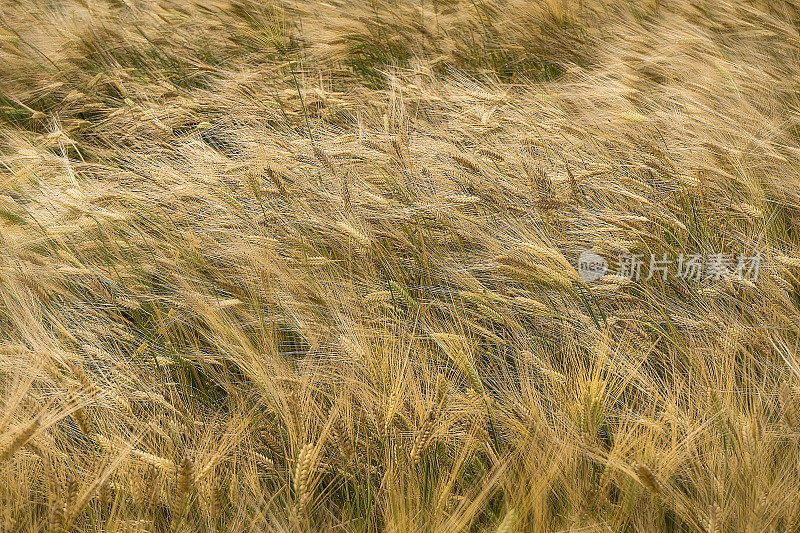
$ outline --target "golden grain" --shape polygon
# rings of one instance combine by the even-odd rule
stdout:
[[[379,531],[663,530],[669,523],[680,529],[747,531],[798,530],[800,395],[798,388],[800,161],[797,133],[797,7],[794,2],[448,0],[429,2],[366,0],[313,2],[16,0],[3,3],[0,48],[0,528],[12,531]],[[650,258],[703,255],[703,276],[679,276],[674,261],[664,284],[647,278]],[[587,283],[577,274],[577,257],[590,248],[609,261],[606,276]],[[623,275],[622,254],[636,254],[643,262],[640,279]],[[705,277],[716,252],[734,272]],[[747,273],[738,259],[759,254],[761,271]]]
[[[293,484],[295,495],[295,500],[298,510],[304,509],[308,499],[310,496],[308,492],[311,477],[316,467],[316,447],[313,443],[308,443],[303,446],[298,454],[294,473]]]

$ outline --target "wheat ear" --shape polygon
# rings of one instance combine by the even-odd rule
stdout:
[[[710,506],[709,513],[709,518],[708,533],[723,533],[723,522],[720,510],[716,503]]]
[[[660,491],[660,485],[654,474],[652,472],[645,464],[635,464],[634,468],[640,481],[648,490],[654,494],[658,494]]]
[[[432,406],[429,410],[416,439],[410,455],[410,461],[414,464],[420,461],[421,454],[427,446],[431,437],[437,417],[436,407]]]
[[[311,443],[306,443],[299,452],[296,464],[293,483],[295,491],[295,496],[298,513],[304,509],[308,499],[309,482],[315,465],[316,453],[316,447]]]
[[[340,418],[337,418],[332,427],[332,431],[336,440],[344,463],[348,464],[353,453],[352,445],[349,438],[344,424]]]
[[[783,382],[778,392],[784,418],[790,427],[794,428],[800,425],[800,415],[795,401],[795,397],[788,382]]]
[[[496,533],[511,533],[516,531],[517,517],[516,511],[513,509],[507,510],[507,512],[501,523],[498,526]]]
[[[186,513],[189,501],[190,491],[194,484],[195,471],[194,470],[194,464],[190,457],[184,456],[179,469],[178,475],[175,522],[175,528],[177,528],[183,520]]]
[[[39,427],[40,422],[38,417],[33,419],[24,426],[10,441],[0,452],[0,462],[4,462],[8,459],[28,441]]]

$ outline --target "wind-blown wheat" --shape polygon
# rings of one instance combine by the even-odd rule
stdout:
[[[174,0],[12,0],[2,3],[0,31],[0,527],[13,531],[307,530],[311,531],[602,530],[795,530],[800,521],[798,354],[800,215],[798,3],[754,0],[731,2],[528,1],[248,0],[185,2]],[[593,250],[609,262],[605,277],[585,283],[575,266],[585,250]],[[677,276],[676,258],[702,255],[702,276]],[[673,260],[666,278],[647,279],[650,256]],[[621,275],[624,255],[642,259],[641,277]],[[706,274],[717,252],[730,272],[717,279]],[[760,257],[758,277],[737,266],[741,257]]]
[[[304,509],[310,497],[309,490],[311,478],[316,468],[317,454],[316,446],[312,443],[306,443],[301,449],[297,456],[294,475],[293,484],[295,495],[295,500],[298,511],[300,512]]]

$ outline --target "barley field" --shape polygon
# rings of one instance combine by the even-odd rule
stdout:
[[[800,6],[789,0],[349,0],[2,0],[0,18],[0,530],[4,532],[659,532],[800,532]],[[652,261],[724,258],[715,275],[680,276]],[[614,268],[625,257],[643,257],[642,277],[611,268],[587,274],[581,263],[585,250]],[[759,267],[742,276],[742,257]]]

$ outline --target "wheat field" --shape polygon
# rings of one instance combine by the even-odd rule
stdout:
[[[363,532],[745,532],[800,531],[800,9],[793,1],[645,0],[350,0],[4,0],[0,6],[0,526],[3,532],[314,531]],[[729,274],[696,280],[665,276],[636,279],[612,273],[587,281],[577,267],[585,249],[613,263],[621,255],[744,254],[761,258],[757,280]]]

